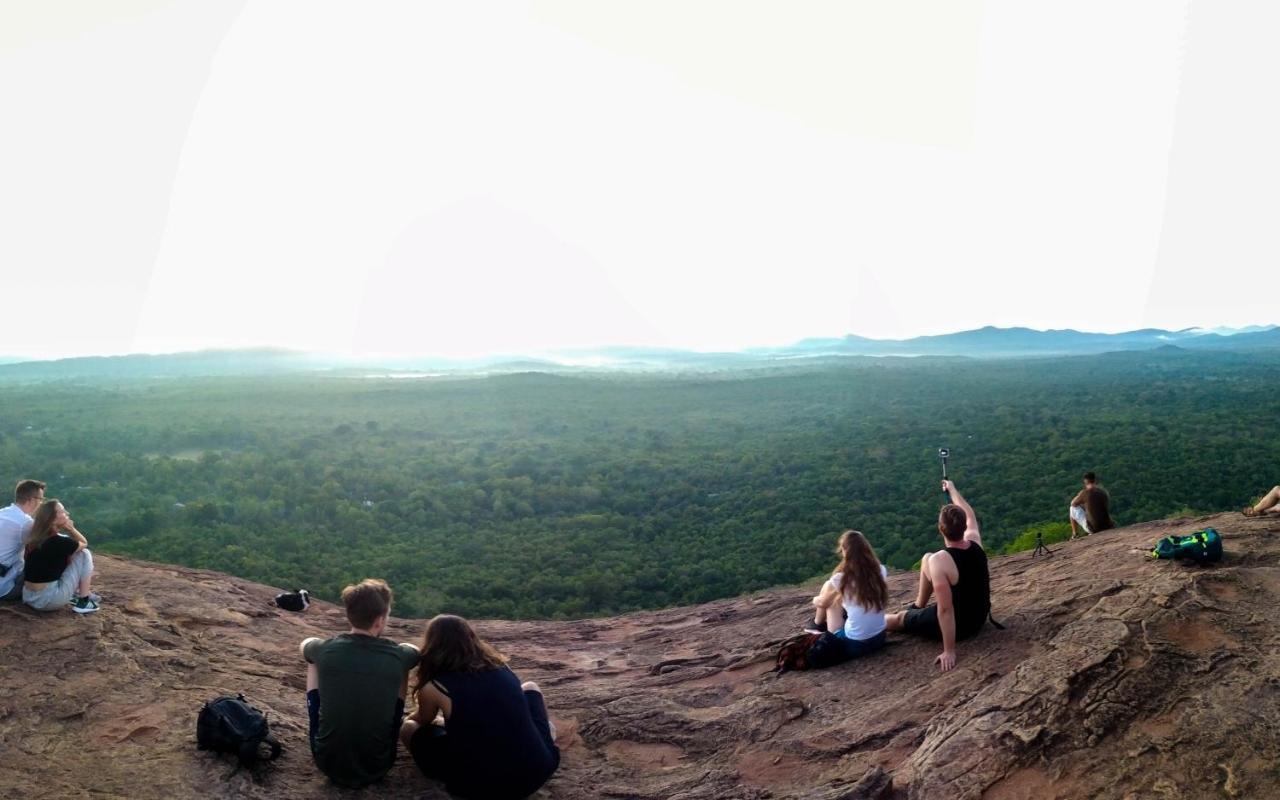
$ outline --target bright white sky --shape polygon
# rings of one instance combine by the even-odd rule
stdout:
[[[0,7],[0,265],[0,355],[44,356],[267,345],[356,354],[532,352],[555,347],[627,344],[730,349],[848,333],[896,338],[997,324],[1102,330],[1280,322],[1275,279],[1280,253],[1280,112],[1273,83],[1280,65],[1271,5],[1179,0],[1072,2],[695,2],[264,2],[260,0],[5,0]]]

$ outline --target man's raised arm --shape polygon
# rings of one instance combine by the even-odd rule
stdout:
[[[943,490],[948,493],[953,504],[961,508],[966,515],[966,530],[964,535],[965,539],[981,544],[981,535],[978,520],[972,508],[952,482],[944,478],[943,483]]]

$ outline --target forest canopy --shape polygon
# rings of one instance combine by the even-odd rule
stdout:
[[[864,531],[887,564],[906,569],[937,544],[938,446],[951,448],[950,474],[976,508],[990,549],[997,550],[1034,525],[1062,522],[1083,470],[1096,470],[1113,497],[1113,514],[1120,524],[1184,513],[1236,508],[1279,480],[1280,356],[1266,353],[1192,353],[1173,350],[1080,357],[986,361],[959,359],[836,359],[787,367],[676,375],[512,373],[485,377],[402,379],[311,374],[199,378],[66,379],[0,385],[0,477],[45,479],[98,551],[217,570],[335,600],[343,584],[368,576],[385,577],[396,590],[398,614],[420,616],[449,611],[475,617],[536,618],[599,615],[714,599],[814,578],[833,567],[836,535],[848,526]]]

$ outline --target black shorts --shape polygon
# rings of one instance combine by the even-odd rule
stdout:
[[[906,613],[903,624],[903,632],[934,641],[942,641],[942,635],[938,620],[936,604],[931,604],[921,609],[909,609]],[[983,620],[976,625],[963,626],[957,625],[956,630],[956,639],[961,640],[969,638],[976,634],[985,620],[985,615]]]

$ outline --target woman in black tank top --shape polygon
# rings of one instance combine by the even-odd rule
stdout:
[[[541,692],[533,682],[522,683],[506,665],[506,658],[477,636],[469,624],[459,616],[441,615],[431,620],[424,637],[413,694],[418,708],[401,729],[401,737],[424,776],[445,782],[448,791],[457,797],[491,800],[526,798],[543,785],[557,769],[560,757]],[[443,718],[443,725],[434,724],[438,712]]]

